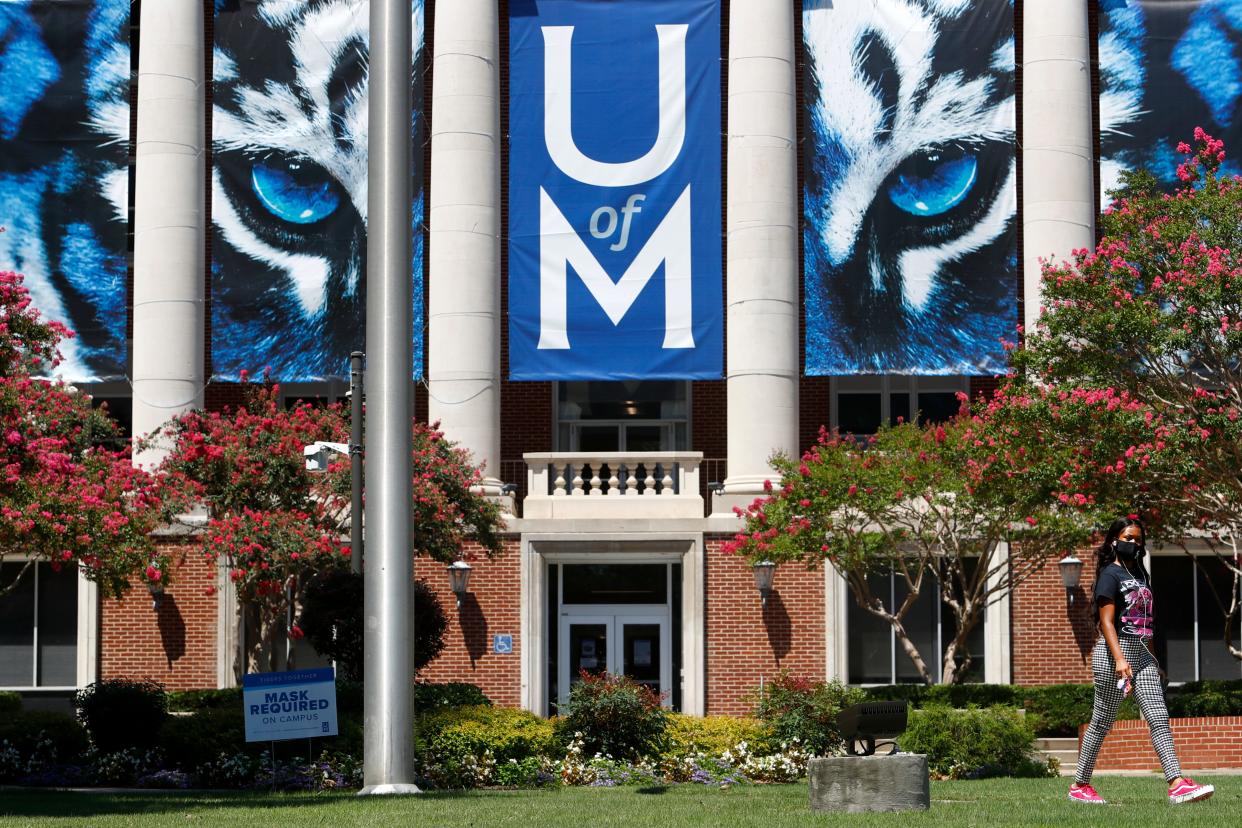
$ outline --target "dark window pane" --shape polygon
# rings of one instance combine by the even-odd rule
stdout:
[[[1242,677],[1242,662],[1232,657],[1224,643],[1224,614],[1213,595],[1213,589],[1222,604],[1228,607],[1234,585],[1232,574],[1218,558],[1205,556],[1200,559],[1202,567],[1198,573],[1199,587],[1198,613],[1200,629],[1200,679],[1237,679]],[[1232,640],[1237,647],[1239,641],[1239,618],[1233,618]]]
[[[671,580],[672,586],[671,617],[671,670],[672,682],[671,695],[672,709],[680,712],[682,701],[682,611],[682,564],[672,564]]]
[[[565,564],[564,568],[563,585],[563,602],[567,604],[664,604],[668,601],[667,564]]]
[[[892,682],[892,639],[891,626],[861,607],[850,590],[848,611],[847,609],[849,680],[850,684],[887,684]],[[869,586],[874,596],[881,599],[888,608],[890,601],[890,577],[886,575],[872,575],[867,578]]]
[[[687,383],[680,381],[644,381],[614,382],[592,381],[588,382],[562,382],[558,384],[558,409],[561,420],[582,419],[686,419]]]
[[[618,426],[608,425],[606,426],[584,426],[579,429],[578,451],[585,452],[615,452],[620,450],[620,443]]]
[[[981,611],[979,620],[967,636],[966,647],[971,657],[971,662],[965,673],[958,681],[963,682],[983,682],[985,674],[985,625]],[[942,645],[947,650],[957,633],[957,620],[951,608],[947,605],[941,605]],[[968,578],[972,578],[977,568],[978,559],[968,558],[962,562]],[[959,671],[965,655],[960,653],[955,658]],[[955,592],[960,593],[960,589],[955,588]]]
[[[1152,556],[1150,566],[1154,597],[1154,616],[1159,642],[1165,652],[1159,654],[1170,681],[1182,682],[1195,680],[1195,660],[1194,635],[1195,615],[1193,595],[1194,561],[1183,555],[1173,556]],[[1209,596],[1200,594],[1200,602],[1211,600]]]
[[[658,695],[665,689],[661,687],[661,624],[623,623],[623,658],[622,673],[636,682],[645,686]]]
[[[877,433],[881,422],[881,395],[877,393],[841,393],[837,395],[838,409],[838,428],[843,433],[860,435]]]
[[[662,445],[662,439],[665,429],[657,425],[626,425],[626,443],[625,452],[655,452],[673,450],[672,446]]]
[[[899,424],[899,422],[910,422],[910,394],[907,392],[899,392],[890,394],[890,414],[889,423],[894,426]]]
[[[40,564],[38,589],[38,636],[39,686],[76,686],[77,600],[78,579],[76,568],[66,567],[55,573],[49,565]]]
[[[922,587],[914,605],[903,618],[903,623],[908,635],[924,661],[934,682],[940,679],[940,654],[937,644],[937,619],[940,603],[938,589],[935,580],[928,575],[924,577]],[[902,646],[897,641],[897,682],[923,682],[922,678]],[[894,578],[896,590],[896,607],[905,600],[908,590],[904,578],[898,576]]]
[[[918,405],[919,411],[918,420],[919,424],[945,422],[957,414],[960,409],[960,405],[955,392],[934,392],[930,393],[919,393],[918,398]]]
[[[33,651],[35,578],[33,568],[25,573],[20,584],[11,592],[0,599],[0,686],[31,686],[33,679]],[[0,566],[0,584],[10,584],[21,570],[24,563],[7,563]]]
[[[608,659],[607,624],[569,624],[569,670],[571,686],[579,681],[581,672],[597,675],[607,671]]]

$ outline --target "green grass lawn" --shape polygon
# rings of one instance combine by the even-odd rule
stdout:
[[[1105,777],[1098,780],[1101,794],[1110,800],[1110,806],[1085,806],[1065,800],[1068,779],[932,782],[932,809],[927,812],[874,815],[809,813],[807,785],[747,786],[721,790],[687,785],[666,788],[556,789],[537,791],[431,792],[418,797],[360,799],[350,795],[129,793],[107,794],[0,789],[0,826],[87,826],[232,825],[262,828],[273,825],[322,826],[380,825],[421,826],[658,826],[804,826],[811,824],[862,826],[901,825],[976,825],[1135,826],[1175,819],[1178,825],[1242,826],[1242,777],[1203,778],[1217,786],[1216,797],[1206,802],[1172,808],[1165,800],[1162,782],[1158,777]]]

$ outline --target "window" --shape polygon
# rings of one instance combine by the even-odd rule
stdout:
[[[1206,555],[1199,558],[1200,567],[1185,554],[1153,556],[1150,561],[1151,579],[1156,602],[1156,623],[1158,656],[1171,681],[1180,682],[1213,679],[1242,679],[1242,663],[1231,656],[1223,642],[1224,616],[1213,593],[1223,602],[1228,602],[1233,585],[1232,573],[1216,557]],[[1236,646],[1242,639],[1242,622],[1236,616],[1233,620],[1232,639]]]
[[[26,572],[16,589],[0,599],[0,687],[75,687],[77,682],[78,598],[79,578],[76,568],[66,567],[56,572],[49,563],[39,563]],[[8,584],[18,575],[25,562],[0,564],[0,583]]]
[[[853,684],[878,684],[919,683],[922,679],[888,623],[860,607],[850,591],[848,595],[848,683]],[[943,653],[956,633],[956,620],[951,610],[941,604],[937,582],[927,576],[915,604],[903,618],[903,623],[935,682],[941,681]],[[904,579],[894,574],[873,574],[867,578],[872,594],[885,602],[886,608],[898,607],[908,594]],[[984,623],[982,618],[967,638],[972,660],[964,681],[982,681],[984,676]]]
[[[689,445],[689,383],[680,381],[640,381],[606,382],[557,382],[557,450],[572,452],[625,452],[634,453],[685,450]]]
[[[917,377],[891,376],[853,376],[833,378],[829,422],[842,432],[857,435],[875,434],[883,422],[894,426],[900,421],[908,422],[916,418],[921,423],[943,422],[956,414],[961,406],[956,394],[968,392],[968,377]]]

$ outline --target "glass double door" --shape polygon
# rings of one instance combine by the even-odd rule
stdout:
[[[612,606],[594,605],[580,609],[562,607],[559,633],[560,703],[567,702],[570,685],[580,681],[582,672],[596,676],[606,671],[615,675],[625,675],[662,696],[664,705],[670,707],[671,669],[670,619],[667,605],[647,606]]]

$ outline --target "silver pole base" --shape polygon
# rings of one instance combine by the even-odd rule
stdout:
[[[423,792],[415,784],[409,783],[389,783],[366,786],[358,792],[357,796],[378,796],[409,795],[420,794]]]

